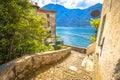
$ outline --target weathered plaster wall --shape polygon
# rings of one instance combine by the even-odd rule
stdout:
[[[101,79],[100,78],[97,80],[120,80],[120,63],[119,65],[120,61],[120,0],[104,0],[102,13],[100,26],[99,29],[97,41],[96,54],[97,56],[98,54],[98,60],[100,69],[100,73]]]
[[[0,80],[24,80],[24,78],[26,75],[27,74],[35,70],[36,69],[37,69],[46,64],[50,64],[51,63],[56,62],[68,55],[71,51],[71,48],[67,48],[67,49],[50,52],[47,52],[35,54],[26,56],[23,57],[8,63],[1,66],[0,67]]]

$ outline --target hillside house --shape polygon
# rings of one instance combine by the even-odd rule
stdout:
[[[51,10],[47,10],[43,9],[38,6],[36,5],[38,4],[32,6],[36,9],[36,14],[40,16],[45,16],[45,18],[47,22],[44,26],[45,28],[45,29],[49,30],[49,31],[51,34],[51,42],[54,43],[56,42],[56,37],[55,39],[56,35],[56,12]]]

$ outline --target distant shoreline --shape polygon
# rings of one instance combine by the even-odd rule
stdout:
[[[92,28],[95,29],[91,26],[87,26],[83,27],[82,26],[78,26],[79,28]],[[69,27],[61,26],[56,26],[56,28],[67,28]],[[76,28],[77,26],[75,27],[71,27],[71,26],[68,28]]]

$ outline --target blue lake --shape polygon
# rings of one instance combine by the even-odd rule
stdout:
[[[64,41],[64,44],[76,46],[80,47],[84,47],[85,48],[91,44],[90,39],[89,41],[90,37],[94,34],[95,31],[94,28],[90,27],[57,27],[56,30],[56,34],[60,36],[61,38],[59,39]]]

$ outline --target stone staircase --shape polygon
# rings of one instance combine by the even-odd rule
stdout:
[[[86,55],[84,54],[78,53],[80,52],[71,51],[71,54],[64,59],[56,63],[55,63],[48,65],[43,66],[36,71],[34,71],[34,72],[27,76],[25,80],[94,80],[92,79],[93,77],[93,73],[91,72],[87,72],[84,67],[81,66],[81,64]]]

